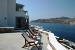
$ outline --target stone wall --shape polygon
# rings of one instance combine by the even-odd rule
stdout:
[[[6,28],[2,27],[0,29],[0,33],[7,33],[15,31],[14,30],[14,28],[6,27],[8,28],[4,27]]]

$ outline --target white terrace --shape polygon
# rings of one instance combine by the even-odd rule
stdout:
[[[22,46],[23,46],[25,42],[23,41],[25,41],[21,34],[23,33],[21,32],[17,32],[13,33],[0,33],[0,50],[37,50],[37,48],[32,46],[28,48],[22,48]],[[41,50],[47,50],[48,40],[47,39],[47,35],[43,34],[42,35],[41,41],[42,43],[40,49]]]

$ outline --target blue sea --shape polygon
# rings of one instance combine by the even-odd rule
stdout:
[[[71,25],[61,24],[57,24],[45,23],[32,22],[29,23],[33,25],[41,26],[45,29],[43,30],[49,30],[55,34],[55,35],[63,38],[71,41],[75,42],[75,25]]]

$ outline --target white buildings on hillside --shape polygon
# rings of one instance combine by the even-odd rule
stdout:
[[[0,27],[10,27],[21,28],[26,26],[27,27],[29,26],[28,22],[29,24],[29,20],[28,11],[24,11],[23,9],[24,5],[20,4],[18,4],[17,5],[16,0],[0,0]]]

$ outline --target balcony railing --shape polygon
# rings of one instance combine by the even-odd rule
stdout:
[[[25,18],[28,19],[29,19],[29,15],[25,15]]]
[[[16,11],[16,16],[21,17],[29,18],[29,16],[24,13],[26,12]]]

